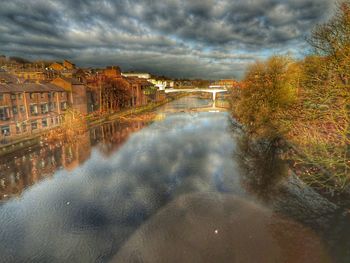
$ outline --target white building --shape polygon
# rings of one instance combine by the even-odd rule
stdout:
[[[151,77],[152,76],[148,73],[122,73],[121,72],[122,76],[129,77],[135,77],[145,79],[150,79]]]
[[[122,73],[121,72],[122,76],[129,77],[135,77],[145,79],[153,84],[160,90],[164,90],[167,88],[174,88],[174,81],[170,80],[166,80],[162,79],[151,78],[151,74],[147,73],[141,73],[134,72],[130,73]]]

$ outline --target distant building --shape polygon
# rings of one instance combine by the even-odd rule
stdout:
[[[236,80],[232,79],[222,79],[224,80],[220,80],[216,82],[218,86],[219,85],[229,89],[234,88],[237,86],[238,82]]]
[[[57,71],[70,71],[76,68],[75,64],[67,60],[64,60],[63,63],[57,62],[52,63],[48,68],[49,69]]]
[[[121,72],[120,67],[116,66],[111,66],[107,67],[107,68],[103,70],[103,74],[107,77],[116,78],[121,76]]]
[[[7,73],[9,72],[4,71],[0,71],[0,83],[21,83],[23,82],[23,78],[22,80],[14,75],[12,74]]]
[[[151,77],[152,76],[148,73],[141,73],[131,72],[127,72],[125,73],[121,73],[122,76],[129,77],[135,77],[143,79],[150,79]]]
[[[49,66],[49,69],[57,71],[61,71],[65,70],[65,66],[62,64],[58,62],[55,62]]]
[[[67,60],[64,60],[63,63],[64,68],[70,70],[74,69],[76,68],[75,64]]]
[[[116,82],[120,85],[125,88],[126,86],[126,90],[130,99],[121,103],[120,108],[135,107],[146,105],[150,102],[155,101],[161,100],[165,98],[164,92],[160,92],[154,84],[149,81],[150,74],[146,73],[121,73],[119,66],[110,66],[96,74],[92,78],[91,76],[87,78],[88,87],[89,93],[88,100],[89,108],[96,110],[99,108],[101,97],[105,92],[114,93],[108,90],[108,84],[106,87],[106,83],[110,83],[111,80]],[[114,100],[110,97],[111,101]]]
[[[49,79],[49,74],[47,74],[46,70],[40,69],[30,68],[28,69],[22,69],[12,70],[11,73],[12,74],[19,78],[23,79],[24,80],[39,81],[43,81]]]
[[[151,101],[155,101],[156,99],[156,94],[157,90],[152,83],[148,82],[146,79],[134,77],[127,77],[123,79],[128,83],[132,98],[131,99],[129,106],[134,107],[146,105]]]
[[[174,88],[174,81],[170,80],[162,79],[151,78],[153,79],[148,79],[148,81],[155,85],[159,90],[165,90],[167,88]]]

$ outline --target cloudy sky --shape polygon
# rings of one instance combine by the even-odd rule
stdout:
[[[157,0],[73,0],[13,0],[9,1],[0,1],[0,54],[25,57],[31,59],[43,58],[48,59],[70,59],[80,66],[91,66],[120,65],[123,70],[139,70],[173,77],[208,78],[212,79],[238,77],[242,75],[246,66],[256,58],[262,59],[271,54],[287,52],[300,56],[305,54],[304,38],[315,24],[325,20],[332,12],[334,0]]]

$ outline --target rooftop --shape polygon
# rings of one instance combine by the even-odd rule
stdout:
[[[0,83],[0,93],[10,93],[31,92],[61,92],[65,91],[64,89],[50,83],[21,83],[23,84],[15,83],[10,83],[6,84],[4,83]]]

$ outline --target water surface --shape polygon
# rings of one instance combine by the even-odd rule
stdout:
[[[330,219],[319,214],[304,211],[303,197],[314,196],[298,188],[299,192],[292,190],[271,198],[279,202],[266,201],[254,189],[246,170],[242,168],[242,153],[238,143],[241,135],[227,112],[212,112],[210,100],[187,97],[171,103],[158,110],[158,120],[148,125],[142,122],[105,124],[92,129],[75,144],[52,144],[44,142],[21,153],[1,159],[1,185],[2,203],[0,207],[0,262],[7,262],[318,262],[335,262],[346,258],[346,248],[335,252],[317,227],[323,224],[329,224]],[[327,214],[335,212],[336,208],[328,208],[328,203],[316,202]],[[307,224],[308,219],[314,223],[320,218],[320,224]],[[283,175],[275,184],[286,181]]]

